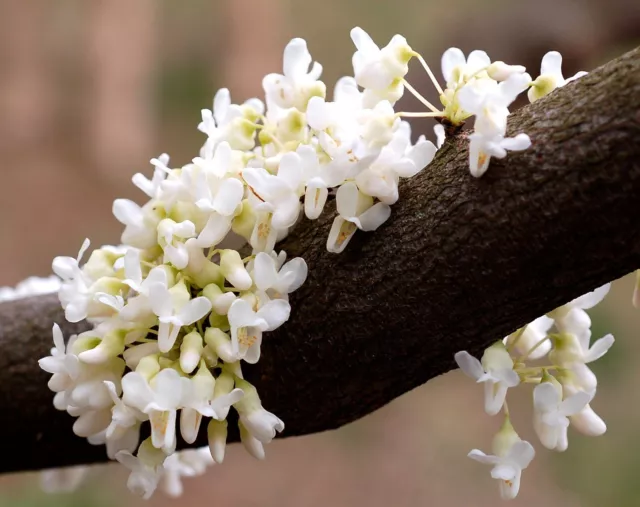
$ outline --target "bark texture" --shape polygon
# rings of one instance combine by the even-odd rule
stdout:
[[[244,368],[248,379],[257,385],[265,407],[286,421],[285,437],[333,429],[360,418],[424,382],[453,368],[453,353],[465,349],[477,354],[487,345],[551,309],[640,267],[640,49],[636,49],[510,116],[509,133],[527,132],[534,145],[523,153],[510,153],[505,160],[493,160],[487,173],[478,180],[469,175],[465,134],[448,140],[431,165],[401,187],[401,200],[394,206],[391,219],[375,233],[358,232],[343,254],[327,253],[325,244],[333,213],[328,212],[318,222],[300,224],[282,246],[290,256],[302,256],[309,265],[309,280],[290,298],[293,310],[290,322],[265,337],[260,364]],[[65,324],[55,296],[44,296],[3,304],[0,308],[0,424],[4,440],[21,448],[0,461],[0,472],[104,461],[104,447],[93,447],[72,433],[72,418],[52,407],[52,394],[46,386],[48,375],[38,369],[37,359],[47,354],[51,344],[50,329],[54,321],[62,325],[66,335],[83,327]],[[207,442],[203,431],[199,444]]]

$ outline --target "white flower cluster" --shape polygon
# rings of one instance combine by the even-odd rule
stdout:
[[[464,373],[484,386],[485,410],[489,415],[496,415],[503,409],[505,420],[493,443],[493,456],[474,449],[468,454],[472,459],[493,466],[491,476],[499,481],[501,496],[506,499],[515,498],[519,491],[521,472],[529,465],[535,454],[533,446],[519,438],[511,423],[506,401],[507,390],[523,384],[533,384],[533,427],[542,445],[550,450],[565,451],[568,446],[568,428],[570,424],[579,432],[589,436],[603,435],[607,426],[589,405],[596,393],[597,381],[595,374],[587,365],[603,356],[615,342],[611,333],[591,343],[591,319],[586,311],[602,301],[611,286],[607,284],[550,312],[486,349],[480,361],[465,351],[457,352],[455,360]],[[539,365],[530,363],[547,358],[549,364]]]
[[[166,153],[151,161],[154,168],[152,179],[137,173],[132,181],[149,199],[143,206],[122,198],[113,203],[113,215],[125,226],[120,247],[101,247],[81,263],[90,242],[86,239],[76,257],[56,257],[52,268],[62,281],[58,296],[70,323],[88,319],[94,328],[66,341],[57,325],[53,330],[54,346],[50,356],[39,360],[42,368],[53,375],[49,383],[56,407],[77,418],[72,429],[93,444],[105,444],[108,456],[130,468],[129,488],[148,498],[162,481],[173,495],[180,491],[179,477],[202,472],[204,452],[176,455],[177,429],[186,443],[193,443],[206,419],[211,461],[223,461],[227,431],[227,415],[232,407],[238,414],[241,439],[250,454],[263,459],[265,445],[284,429],[284,422],[263,408],[256,389],[243,378],[241,362],[255,363],[259,360],[263,335],[287,322],[291,309],[287,296],[303,284],[308,271],[304,259],[286,260],[286,253],[274,249],[304,215],[311,220],[318,218],[330,197],[335,197],[337,214],[326,241],[329,252],[342,252],[357,230],[374,231],[390,217],[390,206],[398,200],[398,179],[412,177],[430,163],[438,148],[422,136],[412,144],[410,126],[402,117],[430,116],[455,127],[474,114],[477,130],[470,137],[470,170],[475,177],[485,173],[491,157],[504,157],[507,150],[523,150],[531,144],[527,135],[506,138],[507,109],[519,93],[532,86],[530,96],[536,98],[564,84],[557,59],[543,66],[543,75],[533,82],[523,67],[490,61],[485,52],[475,51],[467,57],[453,47],[441,59],[446,86],[443,90],[423,58],[398,34],[382,49],[360,28],[350,32],[357,51],[353,56],[354,77],[341,77],[328,101],[320,63],[313,62],[304,39],[293,39],[284,49],[283,74],[268,74],[263,81],[265,97],[234,105],[226,88],[216,92],[212,110],[204,109],[198,129],[208,136],[197,157],[183,167],[171,168]],[[435,108],[405,80],[410,59],[418,58],[441,96],[442,110]],[[406,114],[393,109],[406,88],[431,111]],[[444,127],[436,126],[437,146],[444,144]],[[229,244],[251,246],[245,257]],[[142,425],[149,426],[151,436],[140,443]],[[505,385],[518,379],[512,370]]]

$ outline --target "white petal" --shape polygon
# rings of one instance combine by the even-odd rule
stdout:
[[[612,334],[608,334],[603,337],[599,339],[595,342],[593,344],[585,355],[584,359],[585,363],[589,363],[595,361],[601,357],[610,349],[614,342],[614,338]]]
[[[531,146],[531,140],[527,134],[522,133],[512,138],[506,138],[501,141],[500,144],[501,147],[507,150],[514,151],[519,151],[527,149]]]
[[[508,388],[504,384],[487,381],[485,384],[485,412],[489,415],[496,415],[501,410],[505,400]]]
[[[521,470],[526,469],[535,456],[535,451],[533,447],[530,443],[526,441],[520,440],[513,445],[510,450],[508,454],[509,459],[516,463]]]
[[[139,205],[128,199],[116,199],[113,204],[112,210],[113,214],[118,221],[125,225],[134,224],[134,225],[140,223],[142,219],[142,210]]]
[[[278,202],[277,207],[272,217],[271,223],[273,227],[279,230],[289,228],[295,224],[300,214],[300,204],[299,197],[294,194],[290,194],[279,202]]]
[[[358,197],[359,192],[355,183],[348,182],[339,187],[336,194],[336,203],[338,214],[344,218],[350,218],[356,216],[357,211]]]
[[[211,311],[212,306],[210,301],[205,297],[198,297],[191,300],[180,310],[178,317],[184,325],[190,325],[201,319]]]
[[[288,302],[281,299],[271,301],[258,310],[257,315],[266,321],[268,327],[263,331],[271,331],[277,328],[287,321],[290,315],[291,308]]]
[[[388,205],[381,202],[378,202],[359,216],[358,218],[360,223],[359,228],[364,231],[373,231],[380,227],[383,223],[387,221],[391,213],[391,209]]]
[[[312,58],[307,48],[306,40],[299,38],[294,38],[285,47],[283,59],[283,70],[285,76],[296,78],[303,76],[307,73],[312,60]]]
[[[481,70],[487,67],[492,63],[489,57],[486,52],[479,50],[473,50],[469,55],[467,59],[467,68],[466,70],[467,74],[472,75]]]
[[[478,380],[485,372],[480,361],[476,358],[465,351],[460,351],[455,354],[454,358],[456,362],[459,367],[466,375],[475,380]]]
[[[499,462],[500,458],[497,456],[492,455],[488,455],[478,449],[474,449],[468,453],[468,457],[474,460],[484,464],[488,464],[493,465]]]
[[[222,215],[227,216],[232,215],[242,200],[244,192],[244,186],[237,178],[227,178],[222,182],[214,200],[214,209]]]
[[[125,274],[126,278],[138,284],[142,283],[142,274],[140,262],[140,258],[139,251],[133,248],[129,248],[124,257],[124,264]]]
[[[541,64],[541,75],[550,75],[561,81],[563,80],[561,68],[562,66],[562,57],[560,53],[556,51],[550,51],[544,55]]]
[[[602,301],[609,291],[612,284],[608,283],[578,298],[577,298],[570,303],[570,305],[579,308],[587,310],[593,307]]]
[[[442,73],[447,83],[453,80],[453,71],[455,67],[459,66],[463,66],[466,64],[466,60],[464,54],[460,49],[453,47],[445,51],[442,57],[441,64]]]
[[[589,402],[591,400],[591,396],[586,392],[580,391],[570,396],[563,401],[560,405],[560,412],[565,416],[569,416],[574,415],[583,410]]]
[[[171,295],[165,286],[159,283],[150,283],[148,291],[150,304],[153,311],[158,317],[165,317],[171,315],[173,311],[173,303],[171,297]]]
[[[437,150],[436,146],[431,141],[421,140],[407,152],[407,157],[411,159],[415,165],[416,172],[409,174],[397,173],[402,177],[409,177],[420,171],[428,165],[433,159]]]
[[[299,288],[303,284],[307,277],[308,269],[307,265],[303,258],[298,257],[284,264],[280,270],[279,277],[286,286],[286,292],[289,293],[293,292]]]
[[[549,382],[543,382],[535,387],[533,391],[534,406],[536,410],[544,412],[556,407],[560,404],[561,394],[556,386]]]
[[[231,305],[228,312],[228,317],[231,327],[238,327],[255,326],[258,319],[249,302],[238,298]]]
[[[277,175],[278,178],[287,183],[292,190],[297,190],[297,188],[300,184],[302,180],[302,175],[301,158],[296,152],[288,152],[281,157]]]
[[[198,236],[197,240],[199,245],[204,248],[216,246],[224,239],[231,229],[231,222],[230,218],[214,212],[209,217],[205,226]]]
[[[261,252],[256,255],[254,263],[253,277],[256,287],[260,290],[265,291],[275,285],[278,277],[275,266],[274,260],[268,253]]]
[[[581,433],[588,436],[598,436],[604,434],[607,428],[604,422],[593,410],[588,404],[584,409],[575,415],[570,416],[570,420],[575,429]]]
[[[320,188],[308,185],[305,193],[304,208],[306,217],[312,220],[318,218],[322,212],[328,196],[328,189],[320,187]]]

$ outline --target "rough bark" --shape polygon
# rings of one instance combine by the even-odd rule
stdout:
[[[403,184],[400,199],[389,221],[375,233],[358,233],[342,255],[329,254],[324,248],[332,213],[313,223],[303,222],[282,246],[291,256],[303,256],[309,266],[309,280],[291,299],[293,310],[289,323],[265,337],[261,363],[245,370],[249,379],[257,385],[265,406],[286,421],[285,437],[333,429],[364,416],[411,389],[453,368],[453,354],[462,348],[478,354],[482,348],[551,309],[640,266],[640,49],[636,49],[512,115],[509,124],[510,133],[527,132],[534,143],[530,149],[492,162],[488,173],[480,179],[471,178],[467,166],[467,144],[462,135],[450,140],[421,174]],[[53,409],[46,374],[38,369],[37,360],[49,351],[51,323],[60,322],[67,335],[82,326],[66,325],[54,295],[7,303],[0,308],[0,423],[4,439],[21,449],[0,459],[0,471],[16,471],[105,460],[104,448],[91,446],[71,432],[72,418]]]

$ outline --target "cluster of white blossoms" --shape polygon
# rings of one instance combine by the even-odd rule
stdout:
[[[124,198],[115,200],[112,213],[124,226],[120,246],[98,248],[83,262],[89,243],[86,239],[76,257],[56,257],[52,268],[61,281],[59,298],[69,322],[88,321],[94,328],[65,340],[57,324],[53,329],[54,349],[39,365],[52,375],[48,385],[55,393],[54,406],[76,418],[73,431],[94,445],[105,445],[107,454],[130,469],[129,488],[147,499],[160,484],[172,495],[181,493],[180,477],[201,474],[207,464],[224,461],[228,412],[236,411],[241,441],[253,456],[263,459],[265,445],[284,429],[284,422],[263,407],[256,388],[243,378],[242,364],[259,362],[263,335],[285,324],[290,314],[289,294],[303,285],[308,270],[303,258],[288,259],[276,246],[304,216],[311,220],[318,218],[330,198],[335,199],[337,213],[326,241],[329,252],[342,252],[358,229],[372,232],[387,220],[398,197],[399,178],[411,178],[429,164],[446,137],[443,125],[458,126],[475,115],[475,132],[470,135],[470,173],[478,178],[487,170],[491,157],[504,158],[508,150],[525,150],[532,142],[524,132],[507,138],[508,107],[525,90],[532,101],[567,83],[560,71],[560,54],[546,54],[540,76],[534,81],[522,66],[494,62],[481,50],[465,56],[458,48],[447,49],[442,58],[443,88],[421,55],[398,34],[382,49],[360,28],[352,29],[354,76],[340,78],[329,101],[321,76],[322,66],[313,60],[303,39],[293,39],[284,49],[283,74],[268,74],[263,81],[265,97],[234,105],[226,88],[216,92],[212,110],[204,109],[198,129],[207,136],[198,156],[182,167],[171,167],[166,153],[151,161],[154,168],[152,178],[137,173],[132,180],[148,199],[142,206]],[[566,447],[565,414],[583,420],[580,427],[594,433],[602,430],[587,404],[595,392],[595,380],[585,365],[603,346],[588,349],[588,326],[575,316],[581,304],[575,303],[552,314],[558,333],[546,336],[551,320],[538,321],[486,352],[483,365],[464,353],[457,358],[466,371],[487,385],[487,411],[494,414],[502,408],[506,389],[522,382],[542,382],[536,391],[538,428],[545,444],[555,448]],[[517,477],[531,449],[512,442],[494,456],[480,458],[496,464],[495,473],[511,485],[507,497],[517,492]],[[421,63],[439,94],[441,107],[435,107],[407,82],[408,64],[414,58]],[[408,117],[436,117],[437,145],[421,136],[413,143]],[[428,108],[427,112],[396,112],[394,106],[406,89]],[[191,445],[206,425],[209,446],[201,450],[176,453],[178,436]],[[554,367],[524,369],[523,361],[549,348]],[[248,244],[246,255],[238,250]]]
[[[550,450],[565,451],[568,446],[568,429],[570,425],[584,435],[599,436],[606,432],[606,425],[589,405],[596,393],[598,379],[587,365],[603,356],[614,343],[614,337],[609,334],[591,343],[591,319],[586,311],[602,301],[611,286],[607,284],[550,312],[487,348],[480,361],[464,350],[455,354],[455,360],[464,373],[484,386],[485,412],[492,416],[504,412],[504,423],[494,438],[492,456],[474,448],[469,454],[469,458],[492,466],[491,476],[499,481],[500,492],[503,499],[513,499],[519,492],[521,472],[529,465],[535,454],[533,446],[528,442],[521,440],[511,424],[506,398],[508,389],[525,384],[533,384],[533,427],[542,445]]]

